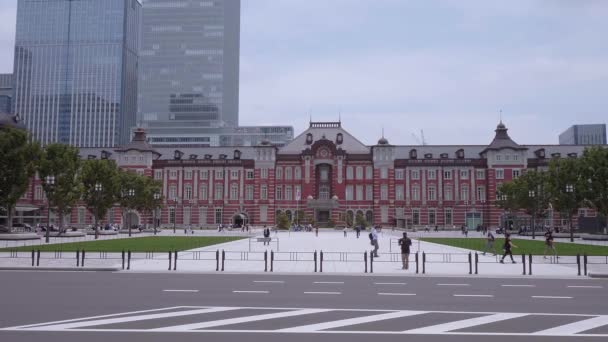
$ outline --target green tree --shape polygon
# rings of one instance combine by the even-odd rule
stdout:
[[[36,165],[40,152],[40,148],[37,143],[31,141],[27,132],[12,128],[2,128],[0,131],[0,207],[6,211],[8,220],[7,225],[10,232],[12,230],[14,211],[17,202],[27,190],[27,188],[35,171]]]
[[[600,147],[592,147],[585,150],[582,157],[579,161],[580,165],[580,172],[582,180],[587,180],[580,183],[580,190],[583,194],[587,205],[593,208],[604,217],[608,217],[608,149]]]
[[[355,222],[357,226],[361,226],[364,230],[368,225],[368,223],[365,218],[361,213],[357,213],[356,217],[355,218]]]
[[[117,193],[117,199],[121,209],[122,222],[126,225],[130,236],[132,227],[131,223],[127,221],[127,217],[130,211],[136,209],[140,200],[138,197],[141,196],[141,186],[142,181],[139,175],[134,172],[129,170],[117,169],[117,177],[119,181],[119,190]]]
[[[497,195],[496,206],[502,209],[510,215],[517,216],[517,211],[522,209],[520,201],[518,201],[518,197],[520,193],[522,193],[521,187],[521,183],[509,182],[500,185],[497,190]],[[509,228],[510,227],[505,227],[505,230]]]
[[[583,180],[581,176],[581,165],[577,159],[558,159],[551,162],[549,166],[547,186],[550,196],[550,201],[554,209],[558,211],[567,218],[569,225],[571,236],[571,241],[573,241],[573,236],[572,219],[580,207],[584,205],[585,194],[588,184],[587,180]]]
[[[98,222],[104,218],[108,210],[113,207],[114,203],[118,200],[118,194],[120,190],[120,182],[117,167],[113,161],[107,160],[86,160],[83,164],[80,177],[83,187],[83,199],[94,216],[95,237],[97,240],[99,233]]]
[[[277,217],[277,227],[280,229],[287,229],[289,226],[289,220],[287,216],[284,212],[281,212]]]
[[[151,214],[156,208],[160,207],[162,199],[160,195],[162,187],[162,183],[149,177],[145,176],[139,176],[139,180],[136,184],[136,189],[137,197],[136,208],[139,212],[144,213]]]
[[[305,212],[302,210],[297,210],[294,215],[294,217],[293,222],[297,224],[304,224],[306,221]]]
[[[352,227],[354,222],[353,223],[354,219],[352,215],[352,212],[347,212],[345,215],[345,222],[347,226],[348,227]]]
[[[59,218],[59,229],[62,233],[63,227],[64,217],[70,213],[74,205],[80,200],[82,192],[82,187],[78,175],[80,171],[81,163],[78,149],[72,146],[57,143],[48,145],[43,149],[38,166],[38,171],[40,179],[42,179],[49,205],[49,209],[57,213]],[[46,183],[47,177],[53,177],[53,184]]]
[[[517,207],[525,210],[532,218],[531,226],[536,228],[536,217],[544,217],[544,216],[549,206],[550,200],[550,193],[546,190],[547,186],[547,173],[540,171],[530,170],[512,182],[513,186],[513,191],[512,195]],[[535,230],[533,227],[533,237],[535,237]]]

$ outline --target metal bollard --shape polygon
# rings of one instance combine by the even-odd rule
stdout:
[[[224,271],[225,259],[225,252],[226,251],[222,250],[222,264],[221,271]]]
[[[33,250],[31,251],[32,267],[36,266],[35,265],[35,251]]]
[[[317,252],[315,249],[314,256],[314,265],[315,263],[314,271],[316,274],[317,270]]]
[[[425,274],[425,270],[426,256],[425,252],[423,252],[422,255],[422,274]]]
[[[588,254],[584,253],[583,261],[585,262],[583,262],[584,268],[584,275],[587,276],[587,255]]]
[[[419,272],[419,254],[417,251],[415,255],[416,269],[416,274],[420,273]]]
[[[271,255],[270,268],[270,272],[273,272],[274,256],[274,251],[271,251]]]
[[[319,270],[321,274],[323,271],[323,252],[321,249],[320,254],[320,266]]]
[[[577,253],[577,262],[578,276],[581,276],[581,266],[580,253]]]
[[[130,270],[131,256],[131,252],[132,251],[128,250],[127,255],[127,270]]]
[[[76,251],[77,267],[81,266],[80,265],[80,251],[78,250]]]
[[[525,254],[522,254],[522,258],[523,272],[522,274],[525,276],[526,274],[526,265]]]
[[[123,249],[122,254],[122,268],[124,271],[125,267],[125,252]]]
[[[172,262],[172,254],[170,250],[168,253],[168,257],[169,263],[168,268],[169,272],[171,270]]]
[[[40,250],[37,250],[37,255],[36,266],[39,266],[40,262]]]
[[[81,260],[81,267],[84,267],[85,263],[85,251],[83,248],[81,255],[82,259]]]
[[[176,251],[174,251],[174,263],[173,270],[175,271],[177,266],[178,252]]]
[[[365,273],[369,272],[368,271],[367,258],[367,252],[368,251],[364,252],[364,256],[363,258],[365,266]]]
[[[219,271],[219,250],[216,250],[216,271]]]
[[[469,274],[472,274],[472,252],[469,252],[468,256],[469,268]]]
[[[528,271],[528,275],[532,275],[532,254],[529,254],[529,262]]]
[[[476,251],[475,256],[475,273],[477,276],[478,272],[478,263],[479,261],[478,254]]]
[[[371,251],[370,253],[370,273],[373,273],[373,265],[374,255]]]
[[[268,266],[268,254],[267,250],[265,251],[264,252],[264,259],[265,267],[264,272],[267,272]]]

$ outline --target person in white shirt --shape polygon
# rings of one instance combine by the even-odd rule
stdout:
[[[370,235],[371,243],[374,247],[374,248],[372,251],[374,257],[378,257],[379,244],[378,243],[378,235],[377,231],[375,227],[372,227]]]

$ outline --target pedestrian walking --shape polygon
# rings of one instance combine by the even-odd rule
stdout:
[[[264,238],[264,245],[269,245],[270,243],[271,238],[270,237],[270,229],[266,226],[264,226],[263,234]]]
[[[559,257],[555,248],[553,235],[552,234],[551,230],[547,230],[545,234],[544,233],[545,238],[544,259],[548,258],[546,257],[548,251],[551,251],[553,255],[557,258],[559,258]]]
[[[318,225],[316,228],[315,226],[315,231],[316,237],[318,237],[319,229]]]
[[[409,269],[409,261],[410,247],[412,244],[411,239],[408,238],[406,232],[403,232],[403,238],[399,239],[398,242],[401,248],[401,252],[402,262],[403,264],[402,269],[407,270]]]
[[[344,227],[343,232],[344,238],[348,237],[347,236],[347,227]]]
[[[503,247],[504,253],[500,261],[500,263],[504,263],[504,260],[507,255],[509,255],[511,259],[512,263],[516,263],[513,257],[512,250],[513,247],[518,248],[512,242],[510,236],[511,235],[507,233],[506,235],[505,233],[505,241]]]
[[[486,238],[486,242],[485,246],[483,250],[483,255],[486,255],[487,250],[488,251],[492,251],[493,255],[496,255],[496,251],[494,246],[495,240],[495,239],[494,235],[490,232],[488,232],[488,234]]]
[[[374,248],[371,252],[372,253],[374,257],[378,257],[379,244],[378,241],[378,235],[377,231],[375,227],[372,227],[371,231],[369,235],[371,241],[371,245],[375,247]]]
[[[356,234],[357,240],[360,236],[361,228],[358,224],[355,229],[356,229]]]

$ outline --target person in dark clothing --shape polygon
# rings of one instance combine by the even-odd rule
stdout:
[[[361,227],[357,225],[355,229],[356,229],[356,237],[358,238],[360,237]]]
[[[264,238],[264,245],[269,245],[270,243],[271,238],[270,237],[270,229],[268,227],[264,226],[263,234]]]
[[[409,261],[410,247],[412,244],[411,239],[408,238],[406,232],[403,233],[403,238],[399,239],[398,242],[401,248],[402,263],[403,263],[402,269],[407,270],[408,270],[409,266]]]
[[[555,250],[554,239],[551,230],[546,230],[548,231],[544,234],[545,238],[545,242],[544,257],[546,260],[547,256],[547,251],[551,251],[553,255],[557,258],[558,258],[556,248]]]
[[[511,259],[512,263],[516,263],[513,257],[512,251],[512,247],[516,247],[517,248],[512,242],[510,236],[510,234],[505,234],[505,240],[503,248],[504,252],[504,253],[500,261],[500,263],[504,263],[504,260],[507,255],[509,255]]]

